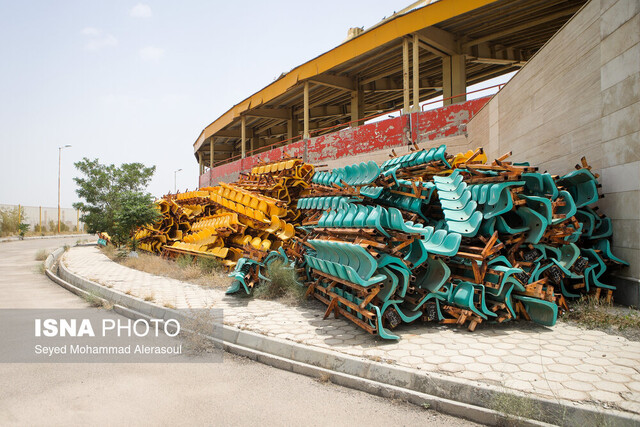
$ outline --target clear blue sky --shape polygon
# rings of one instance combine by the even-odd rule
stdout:
[[[0,138],[3,162],[0,171],[0,203],[51,206],[57,205],[58,146],[69,144],[62,157],[62,207],[70,207],[77,199],[72,178],[77,174],[72,164],[83,157],[98,158],[104,163],[141,162],[158,167],[148,191],[157,196],[173,190],[173,171],[182,168],[178,176],[178,189],[193,188],[197,185],[197,166],[191,145],[204,127],[234,104],[273,81],[280,74],[332,48],[344,40],[349,27],[370,26],[406,6],[410,1],[393,2],[377,0],[304,2],[296,1],[183,1],[38,1],[0,1]]]

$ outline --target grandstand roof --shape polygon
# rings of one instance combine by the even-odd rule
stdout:
[[[578,0],[442,0],[418,2],[317,57],[296,67],[272,83],[235,105],[202,130],[194,145],[195,156],[208,165],[234,157],[239,151],[242,117],[244,116],[245,134],[254,149],[276,143],[285,143],[301,135],[304,112],[304,85],[308,81],[308,129],[318,135],[348,126],[352,115],[354,93],[359,93],[361,105],[358,118],[397,110],[405,104],[408,90],[403,91],[403,83],[409,78],[406,62],[406,39],[417,41],[419,61],[419,100],[423,101],[443,94],[443,58],[463,55],[466,85],[474,84],[518,69],[550,39],[558,30],[586,1]],[[210,158],[210,142],[214,145],[215,158]]]

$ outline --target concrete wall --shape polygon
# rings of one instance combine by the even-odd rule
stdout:
[[[353,128],[346,129],[291,144],[207,170],[200,178],[199,183],[200,187],[215,185],[219,182],[231,182],[237,179],[241,171],[247,171],[260,164],[259,159],[265,162],[274,162],[283,158],[285,152],[290,156],[303,158],[308,162],[314,164],[328,164],[331,168],[340,167],[357,162],[372,160],[383,162],[387,158],[392,149],[407,151],[410,139],[418,141],[421,146],[428,147],[440,144],[439,139],[460,136],[464,137],[468,121],[489,101],[490,96],[473,100],[433,110],[387,119]],[[463,146],[458,139],[454,138],[456,145]]]
[[[586,4],[468,124],[469,147],[484,146],[490,159],[513,150],[513,161],[526,160],[544,170],[559,174],[570,172],[584,155],[600,177],[605,198],[599,202],[600,210],[614,220],[613,252],[632,264],[614,279],[620,284],[617,301],[637,305],[640,299],[640,114],[640,0],[593,0]]]

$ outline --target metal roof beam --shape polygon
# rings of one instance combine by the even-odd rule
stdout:
[[[460,52],[460,48],[455,36],[451,33],[433,26],[432,26],[416,32],[419,39],[421,41],[429,47],[430,47],[429,51],[439,56],[449,56],[457,54]]]
[[[472,46],[489,41],[528,29],[535,26],[543,24],[568,15],[572,15],[579,10],[582,6],[577,6],[554,13],[543,17],[526,22],[520,25],[514,26],[502,31],[497,32],[483,37],[468,41],[462,44],[463,49]]]
[[[367,92],[385,92],[402,91],[403,89],[401,80],[394,79],[390,78],[383,78],[378,80],[371,82],[363,86],[363,89]],[[433,82],[428,79],[420,79],[420,89],[433,89],[431,88],[441,89],[441,86],[436,86]]]
[[[236,130],[219,130],[221,131],[217,131],[214,135],[211,136],[216,137],[221,137],[238,138],[242,135],[241,134],[240,130],[234,131]]]
[[[468,60],[473,63],[485,64],[504,65],[509,65],[521,67],[525,65],[527,61],[522,61],[507,59],[492,58],[478,57],[467,57]]]
[[[315,119],[335,116],[339,116],[346,115],[350,114],[350,105],[339,106],[337,105],[326,105],[322,106],[314,107],[310,109],[310,118]]]
[[[519,49],[503,46],[490,44],[490,43],[485,42],[466,49],[466,57],[469,62],[476,63],[485,64],[504,65],[523,66],[526,62],[527,55]]]
[[[256,108],[245,111],[242,115],[252,117],[266,118],[279,119],[286,120],[290,118],[291,113],[289,109],[283,108]]]
[[[349,77],[343,76],[339,76],[326,74],[324,75],[319,75],[309,79],[309,81],[318,84],[334,88],[343,90],[352,91],[356,90],[357,85],[355,79]]]

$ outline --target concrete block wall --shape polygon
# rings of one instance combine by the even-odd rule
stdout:
[[[553,173],[562,174],[571,171],[583,155],[600,176],[604,198],[598,204],[602,212],[612,218],[614,226],[613,252],[632,264],[612,279],[618,284],[617,302],[638,306],[640,299],[640,33],[640,0],[590,0],[467,125],[469,147],[484,146],[490,159],[512,150],[514,161],[527,161]]]

